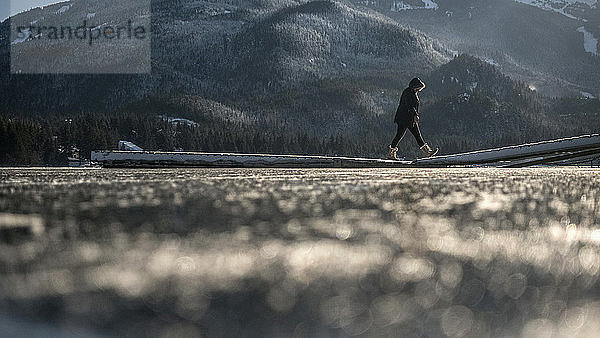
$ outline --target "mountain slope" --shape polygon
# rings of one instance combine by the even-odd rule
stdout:
[[[553,96],[580,95],[582,91],[590,93],[597,97],[600,92],[600,83],[596,80],[600,75],[600,57],[586,49],[584,42],[590,47],[592,35],[596,40],[600,35],[600,8],[589,1],[542,0],[538,1],[520,0],[459,0],[437,1],[437,10],[398,10],[392,5],[399,2],[385,0],[374,3],[369,2],[368,7],[378,10],[404,24],[422,31],[460,53],[468,53],[497,64],[503,72],[536,87],[545,94]],[[428,3],[417,0],[410,3]]]
[[[527,84],[513,80],[499,72],[497,68],[479,59],[466,55],[462,55],[429,74],[427,78],[428,86],[422,96],[426,97],[422,115],[422,124],[431,137],[445,146],[444,151],[461,151],[503,146],[588,133],[596,133],[600,127],[599,110],[584,119],[576,119],[567,124],[558,114],[556,103],[541,96],[537,91],[531,90]],[[595,105],[588,110],[592,112],[599,107]]]
[[[293,86],[299,82],[334,77],[371,75],[375,73],[392,75],[407,74],[420,70],[432,69],[448,59],[449,52],[424,35],[403,27],[377,13],[360,11],[336,1],[297,2],[293,1],[204,1],[153,1],[153,73],[149,75],[104,75],[94,76],[34,75],[15,76],[3,73],[0,91],[8,93],[3,98],[3,106],[22,112],[29,110],[41,112],[92,110],[100,106],[106,109],[114,109],[145,96],[160,92],[183,92],[220,100],[228,99],[232,94],[251,97],[255,91],[270,91],[273,84]],[[39,24],[44,24],[44,17],[59,10],[63,3],[21,14],[18,20],[42,20]],[[85,12],[77,9],[92,5],[92,0],[74,0],[69,14],[82,16]],[[95,9],[94,23],[108,20],[115,12],[109,9]],[[5,44],[2,55],[3,69],[9,62],[7,46]],[[14,48],[26,48],[34,42],[25,41]],[[2,26],[3,30],[8,30],[6,21]],[[103,47],[94,45],[91,49]]]
[[[352,74],[366,74],[374,71],[378,73],[391,72],[396,73],[414,71],[419,68],[427,69],[440,64],[448,58],[449,54],[440,46],[424,35],[400,26],[396,23],[380,15],[358,11],[339,2],[325,1],[314,1],[280,10],[254,24],[249,28],[235,35],[220,59],[222,67],[228,76],[235,79],[241,78],[252,82],[297,80],[307,78],[319,78]]]

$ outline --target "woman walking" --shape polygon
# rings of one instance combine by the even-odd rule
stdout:
[[[388,159],[394,160],[398,160],[397,152],[398,150],[397,145],[404,136],[407,129],[413,134],[417,142],[425,157],[430,157],[436,155],[440,148],[432,149],[423,139],[419,126],[419,100],[418,93],[425,88],[425,84],[418,78],[414,78],[409,82],[409,87],[404,90],[401,97],[399,106],[396,113],[394,121],[397,125],[397,133],[391,144],[389,147]]]

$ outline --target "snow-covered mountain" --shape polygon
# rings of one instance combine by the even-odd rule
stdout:
[[[435,1],[431,0],[421,0],[415,3],[408,1],[393,1],[390,11],[394,11],[415,10],[419,10],[426,9],[435,10],[439,8],[439,5]]]
[[[401,23],[422,31],[458,53],[470,53],[499,66],[504,72],[531,85],[543,93],[554,96],[578,95],[581,91],[600,94],[600,58],[597,51],[600,34],[600,10],[597,0],[456,0],[436,1],[435,9],[426,10],[425,2],[418,0],[401,2],[411,9],[397,10],[398,1],[386,0],[367,3],[358,1],[359,5],[380,11]]]
[[[390,54],[386,49],[416,50],[405,42],[403,30],[409,27],[417,49],[421,49],[426,57],[426,67],[443,62],[443,47],[435,46],[437,40],[456,54],[465,53],[473,54],[501,68],[503,72],[528,83],[543,93],[558,96],[583,92],[600,94],[600,60],[597,41],[600,36],[600,11],[597,0],[370,0],[341,0],[333,2],[334,6],[326,5],[329,1],[284,0],[247,1],[243,0],[177,1],[154,0],[152,14],[154,28],[152,58],[154,75],[136,90],[136,96],[144,95],[154,86],[179,87],[183,84],[203,91],[216,86],[223,86],[230,90],[247,82],[239,82],[240,77],[272,83],[272,79],[294,77],[298,79],[336,73],[369,72],[394,66],[407,72],[420,69],[408,59],[409,53]],[[144,14],[131,12],[137,0],[128,1],[129,6],[86,0],[74,0],[22,13],[14,19],[43,26],[58,17],[81,18],[100,28],[125,17],[143,18]],[[39,44],[33,33],[26,30],[19,37],[0,35],[0,41],[8,41],[17,53]],[[338,38],[371,41],[369,47],[351,46]],[[389,18],[373,13],[372,8],[400,23],[396,29]],[[87,53],[102,55],[102,46],[96,46]],[[391,34],[390,39],[382,38],[379,26]],[[90,57],[103,62],[119,58]],[[164,74],[169,80],[166,85],[157,74]],[[75,65],[65,64],[71,71]],[[359,18],[354,23],[349,17]]]
[[[395,94],[382,95],[381,83],[392,84],[396,91],[414,74],[423,74],[450,60],[453,54],[433,39],[372,10],[360,9],[345,1],[244,0],[182,1],[154,0],[152,4],[152,75],[80,75],[74,76],[52,75],[1,75],[0,88],[2,109],[27,113],[111,110],[137,103],[145,97],[157,95],[173,96],[192,95],[192,100],[204,105],[208,102],[220,102],[224,105],[214,107],[215,114],[226,115],[229,109],[243,112],[251,120],[259,115],[275,124],[304,124],[327,133],[346,124],[348,132],[361,125],[357,121],[383,112],[382,105],[396,105]],[[107,7],[95,0],[74,0],[26,12],[12,19],[44,26],[56,18],[67,17],[88,21],[88,25],[100,26],[131,17],[133,21],[148,15],[130,10],[138,0]],[[0,38],[9,41],[0,64],[6,70],[9,64],[8,47],[19,53],[25,53],[33,47],[42,47],[43,39],[33,39],[29,36],[11,37],[5,22]],[[89,59],[102,63],[120,59],[119,51],[108,51],[100,43],[85,47],[90,56],[105,54]],[[179,112],[167,109],[151,113],[189,118],[200,123],[202,116],[181,116]],[[375,83],[363,87],[364,78]],[[207,116],[209,110],[193,108]],[[232,114],[233,118],[242,119],[242,115]]]
[[[577,28],[577,31],[583,34],[583,44],[585,52],[598,56],[598,33],[595,34],[587,30],[585,24],[589,23],[589,27],[595,32],[599,31],[593,28],[600,28],[597,24],[598,6],[598,0],[515,0],[516,2],[536,7],[546,11],[549,11],[557,13],[574,20],[581,21],[584,25]]]

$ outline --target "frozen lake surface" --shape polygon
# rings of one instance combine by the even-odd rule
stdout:
[[[214,335],[241,336],[442,336],[459,337],[512,336],[595,336],[600,329],[600,169],[363,169],[359,170],[223,169],[116,170],[0,169],[0,337],[8,334],[60,336],[73,335],[183,336]]]

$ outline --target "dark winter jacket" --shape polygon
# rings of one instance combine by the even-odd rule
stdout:
[[[399,106],[398,106],[395,117],[394,122],[401,126],[410,127],[414,125],[414,117],[418,116],[419,110],[419,99],[413,88],[409,87],[404,90],[401,97]]]

